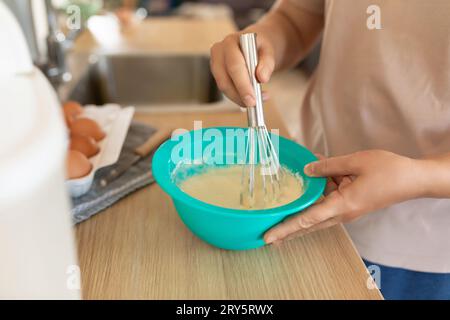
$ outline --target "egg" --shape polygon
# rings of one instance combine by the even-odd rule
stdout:
[[[116,10],[115,13],[116,16],[122,26],[128,26],[132,24],[134,17],[134,12],[128,8],[124,8],[124,7]]]
[[[87,118],[77,118],[70,123],[70,130],[71,134],[78,135],[88,136],[93,138],[97,141],[101,140],[105,137],[105,133],[98,124],[98,123],[91,119]]]
[[[66,163],[66,173],[68,179],[74,179],[83,177],[89,174],[92,169],[92,165],[86,156],[82,153],[78,151],[74,150],[69,150],[67,154]]]
[[[70,137],[70,141],[69,150],[74,150],[78,151],[82,153],[87,157],[89,158],[97,154],[100,150],[94,138],[87,136],[72,134]]]
[[[67,125],[71,125],[69,124],[78,117],[82,115],[83,111],[83,107],[77,102],[73,101],[68,101],[63,104],[63,109],[64,115],[66,122]]]

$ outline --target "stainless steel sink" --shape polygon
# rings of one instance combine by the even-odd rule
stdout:
[[[94,62],[90,64],[87,70],[74,85],[68,95],[68,99],[75,100],[83,104],[91,104],[102,105],[108,103],[115,103],[125,106],[132,105],[144,111],[159,110],[187,110],[237,108],[225,99],[218,89],[210,72],[208,56],[184,55],[137,55],[109,55],[97,56]]]

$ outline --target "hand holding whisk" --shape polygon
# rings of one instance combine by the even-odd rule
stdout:
[[[256,79],[255,72],[258,62],[256,39],[256,33],[248,33],[240,35],[240,46],[245,59],[249,75],[254,91],[256,106],[247,108],[248,126],[245,157],[246,162],[243,167],[242,178],[242,189],[240,199],[242,206],[251,208],[255,205],[255,201],[261,199],[266,203],[270,203],[274,201],[279,197],[280,191],[281,168],[279,162],[278,154],[272,142],[265,123],[264,117],[261,87],[260,83]]]

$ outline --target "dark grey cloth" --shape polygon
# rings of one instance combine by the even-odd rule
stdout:
[[[153,182],[154,182],[151,172],[151,163],[152,155],[147,156],[131,167],[119,177],[114,180],[104,188],[98,184],[101,178],[106,176],[115,167],[119,166],[124,163],[129,163],[135,155],[134,149],[146,141],[157,130],[144,124],[133,122],[130,127],[117,163],[100,169],[96,172],[92,186],[88,193],[82,196],[72,199],[72,216],[74,224],[79,223],[110,206],[128,194]]]

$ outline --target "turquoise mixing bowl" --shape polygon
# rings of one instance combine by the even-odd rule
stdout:
[[[318,159],[304,147],[288,139],[272,134],[272,139],[278,139],[280,164],[303,177],[305,191],[301,197],[286,205],[265,210],[242,210],[225,208],[209,204],[194,198],[182,191],[177,185],[179,168],[190,161],[194,160],[204,164],[186,166],[192,168],[183,172],[184,177],[195,174],[207,166],[215,165],[217,166],[224,165],[225,159],[236,159],[238,152],[233,152],[226,146],[228,142],[236,138],[236,133],[246,129],[234,127],[216,127],[190,131],[177,136],[177,140],[171,139],[162,144],[155,152],[152,163],[152,169],[155,180],[160,186],[172,199],[175,207],[184,224],[197,236],[209,244],[220,248],[234,250],[243,250],[257,248],[264,245],[263,236],[265,232],[289,216],[303,210],[313,204],[323,193],[327,180],[323,178],[312,178],[304,175],[303,170],[305,165]],[[216,150],[206,156],[206,152],[200,151],[215,149],[211,145],[221,135],[226,143],[219,143],[214,145]],[[215,160],[217,164],[211,164],[211,155]]]

